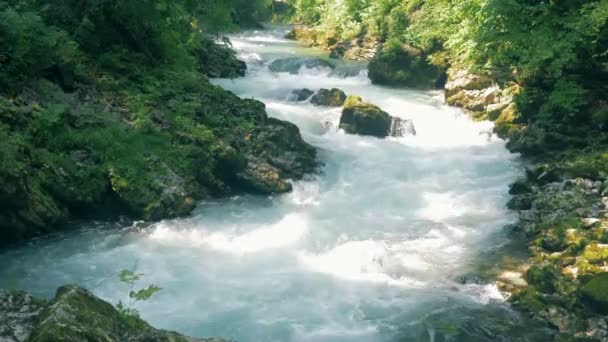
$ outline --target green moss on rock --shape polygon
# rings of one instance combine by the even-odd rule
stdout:
[[[439,88],[443,86],[446,79],[445,70],[428,62],[428,56],[421,50],[411,46],[393,43],[388,42],[376,55],[371,61],[369,65],[369,77],[372,81],[375,84],[421,88]]]
[[[581,289],[581,293],[584,301],[585,301],[592,307],[596,310],[603,313],[608,313],[608,273],[600,273],[591,278],[588,282],[583,285]]]
[[[378,137],[385,137],[389,134],[391,123],[391,118],[389,114],[383,111],[378,107],[369,103],[363,102],[361,98],[357,96],[349,96],[346,100],[344,105],[339,127],[348,133],[355,134],[368,135]]]
[[[74,285],[68,285],[58,289],[55,297],[37,317],[35,323],[27,342],[56,342],[105,341],[192,342],[201,342],[222,341],[215,339],[211,340],[190,338],[177,333],[156,329],[136,316],[119,312],[113,305],[102,300],[86,290]]]
[[[330,89],[320,89],[311,99],[311,103],[318,105],[328,106],[333,107],[339,107],[343,105],[347,97],[345,93],[341,90],[336,88]]]

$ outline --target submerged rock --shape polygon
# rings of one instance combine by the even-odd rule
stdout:
[[[94,341],[173,342],[223,342],[219,339],[199,339],[187,337],[175,332],[156,329],[136,316],[119,312],[114,306],[98,298],[88,291],[74,285],[69,285],[58,288],[55,298],[50,302],[38,300],[23,292],[0,292],[0,340],[10,342],[28,341],[33,342],[52,342],[56,341],[71,342]]]
[[[314,93],[315,92],[311,90],[306,88],[302,88],[304,89],[297,89],[292,91],[292,95],[294,96],[295,101],[304,101],[310,98]]]
[[[398,137],[402,137],[410,135],[414,136],[416,135],[416,131],[412,120],[407,119],[403,119],[396,117],[391,117],[391,126],[389,132],[389,136]]]
[[[333,70],[336,66],[330,62],[320,58],[291,57],[292,58],[278,59],[272,62],[269,66],[269,70],[273,72],[285,72],[296,75],[302,68],[309,69],[313,69],[328,68]]]
[[[329,89],[331,90],[325,89],[320,89],[311,99],[311,103],[318,105],[333,107],[339,107],[343,105],[347,97],[345,93],[341,90],[336,88]]]

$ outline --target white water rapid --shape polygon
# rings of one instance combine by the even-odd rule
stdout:
[[[449,311],[457,322],[472,311],[481,317],[492,307],[502,307],[504,299],[493,285],[480,281],[461,281],[477,271],[481,259],[493,254],[508,240],[502,228],[515,219],[506,209],[508,185],[520,176],[521,168],[516,156],[507,152],[504,142],[491,134],[492,123],[471,121],[461,110],[444,105],[441,92],[426,92],[375,86],[366,78],[363,64],[339,62],[336,71],[305,69],[296,75],[270,72],[267,66],[273,59],[297,56],[323,56],[322,52],[283,39],[284,29],[245,32],[231,37],[240,57],[248,62],[248,76],[238,79],[213,81],[243,97],[253,97],[265,103],[269,115],[298,124],[305,140],[318,148],[322,166],[320,173],[295,183],[291,194],[266,197],[244,196],[202,203],[190,218],[163,221],[148,227],[90,224],[80,230],[1,253],[0,258],[0,287],[23,288],[49,298],[56,287],[66,283],[79,283],[114,304],[129,292],[115,276],[122,269],[134,268],[145,275],[139,285],[156,284],[163,288],[153,299],[135,305],[142,317],[155,326],[195,336],[216,336],[242,341],[433,341],[444,326],[440,313]],[[345,134],[336,128],[341,110],[290,101],[290,91],[301,88],[319,89],[336,87],[377,105],[394,116],[413,120],[417,136],[382,139]]]

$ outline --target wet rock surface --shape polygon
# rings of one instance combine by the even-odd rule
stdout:
[[[292,94],[294,100],[297,101],[304,101],[308,99],[312,96],[314,95],[314,91],[305,88],[303,89],[299,89],[293,90],[291,94]]]
[[[318,105],[333,107],[339,107],[345,104],[347,96],[342,90],[335,88],[330,89],[320,89],[311,99],[311,103]]]

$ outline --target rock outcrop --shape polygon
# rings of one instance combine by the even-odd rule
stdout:
[[[135,315],[120,312],[112,305],[98,298],[88,291],[74,285],[69,285],[58,288],[55,298],[49,302],[36,299],[24,292],[14,292],[0,291],[0,340],[8,342],[53,342],[57,341],[68,342],[95,341],[172,342],[223,342],[219,339],[200,339],[188,337],[177,333],[156,329]]]
[[[519,86],[513,83],[501,88],[491,77],[473,74],[465,70],[453,68],[448,71],[448,79],[445,85],[445,97],[448,104],[460,107],[471,113],[473,118],[479,120],[490,120],[495,122],[495,130],[497,134],[503,138],[509,138],[517,134],[523,128],[514,98],[521,90]]]
[[[68,220],[75,218],[96,218],[111,219],[120,215],[146,220],[155,220],[186,215],[193,209],[198,200],[212,196],[223,196],[245,191],[256,193],[284,192],[291,190],[288,179],[298,179],[315,169],[315,149],[303,141],[297,127],[289,123],[268,117],[263,103],[249,99],[244,99],[211,84],[202,76],[190,75],[191,79],[183,80],[169,75],[144,89],[119,92],[101,85],[79,85],[73,93],[66,93],[56,84],[43,80],[32,84],[28,89],[10,98],[0,96],[0,137],[3,153],[0,169],[0,245],[19,241],[65,228]]]
[[[354,134],[376,136],[374,137],[403,136],[405,133],[410,132],[415,134],[415,130],[411,121],[393,117],[375,105],[365,102],[359,96],[349,96],[345,102],[340,120],[339,127],[347,133]]]
[[[317,29],[303,26],[297,26],[286,35],[286,38],[301,41],[311,46],[321,48],[330,51],[330,58],[341,58],[350,60],[370,61],[375,55],[379,46],[378,37],[370,36],[363,34],[353,39],[346,41],[341,41],[337,38],[332,33]]]
[[[219,44],[210,38],[205,38],[194,52],[199,66],[199,70],[204,74],[210,77],[229,78],[244,77],[246,72],[247,68],[246,63],[238,59],[234,50],[230,47],[230,43],[227,39],[223,44]]]
[[[270,63],[269,68],[270,71],[279,73],[283,72],[293,74],[295,75],[299,73],[301,69],[335,69],[335,65],[328,61],[320,58],[306,57],[290,57],[292,58],[277,59]]]
[[[342,90],[335,88],[330,89],[320,89],[311,99],[311,103],[318,105],[333,107],[338,107],[343,106],[346,100],[347,96]]]

